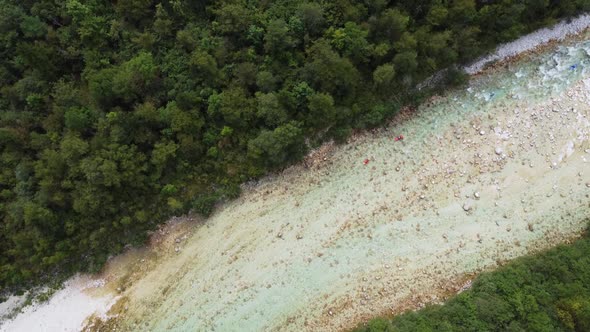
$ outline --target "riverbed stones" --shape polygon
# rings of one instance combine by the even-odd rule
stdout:
[[[472,207],[470,203],[469,202],[465,202],[462,207],[465,212],[470,212],[472,209]]]
[[[498,155],[502,155],[503,151],[504,150],[500,147],[496,147],[495,150],[495,154]]]

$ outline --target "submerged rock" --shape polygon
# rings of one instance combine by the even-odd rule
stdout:
[[[472,208],[471,204],[470,204],[467,202],[465,202],[462,207],[464,211],[468,212],[472,210]]]

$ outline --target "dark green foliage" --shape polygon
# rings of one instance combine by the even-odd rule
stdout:
[[[344,141],[354,129],[379,126],[403,104],[426,96],[413,90],[416,83],[437,71],[474,58],[497,44],[555,20],[590,8],[588,1],[384,1],[165,1],[153,0],[83,1],[32,1],[0,0],[0,293],[78,270],[97,270],[109,255],[120,251],[128,244],[140,244],[149,232],[169,216],[191,210],[208,216],[218,201],[239,196],[239,184],[299,160],[309,147],[329,138]],[[452,69],[447,76],[447,84],[459,84],[466,78]],[[582,309],[570,312],[572,322],[589,313]]]
[[[399,110],[399,106],[394,103],[389,103],[385,104],[378,104],[373,106],[370,111],[363,115],[359,122],[359,127],[364,128],[370,128],[375,127],[383,123],[385,119],[389,118]]]
[[[195,199],[192,204],[192,208],[198,213],[206,217],[210,216],[214,209],[215,204],[218,200],[220,196],[213,194],[203,194]]]
[[[366,325],[355,330],[359,332],[410,331],[568,331],[590,331],[590,236],[586,236],[570,245],[565,245],[540,254],[518,259],[495,271],[481,274],[474,282],[472,288],[452,298],[443,305],[433,305],[419,311],[405,313],[392,319],[379,318],[372,320]]]
[[[465,84],[468,80],[468,75],[463,71],[453,67],[452,67],[446,72],[444,84],[446,86],[459,86]]]
[[[248,142],[248,156],[258,164],[268,167],[278,166],[284,164],[289,161],[297,160],[303,156],[303,137],[302,132],[297,123],[288,123],[278,127],[272,131],[266,130],[261,131],[257,137]]]

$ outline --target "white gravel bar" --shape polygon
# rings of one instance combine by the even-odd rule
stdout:
[[[527,35],[523,36],[512,42],[500,45],[496,48],[495,52],[489,55],[482,57],[472,64],[464,68],[468,74],[475,74],[480,72],[485,68],[486,64],[496,61],[501,60],[515,56],[523,52],[529,51],[539,46],[547,43],[553,40],[562,40],[568,36],[577,34],[590,27],[590,15],[584,14],[570,21],[565,20],[551,27],[541,29]]]

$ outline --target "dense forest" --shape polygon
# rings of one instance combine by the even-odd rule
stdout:
[[[344,141],[353,130],[377,126],[417,95],[414,85],[439,70],[449,68],[446,83],[459,82],[463,77],[454,65],[470,61],[498,44],[590,8],[590,0],[399,0],[258,1],[254,0],[191,1],[171,0],[0,0],[0,293],[80,270],[97,271],[110,255],[121,251],[127,245],[142,244],[148,233],[169,216],[192,211],[208,216],[217,201],[238,197],[240,184],[300,159],[309,148],[329,139]]]
[[[434,305],[418,311],[405,313],[392,319],[376,318],[354,332],[379,332],[394,331],[398,332],[491,331],[534,331],[538,332],[573,331],[585,332],[590,330],[590,237],[587,233],[585,237],[569,245],[563,245],[544,253],[518,259],[495,271],[481,274],[474,282],[472,288],[454,297],[443,305]]]

